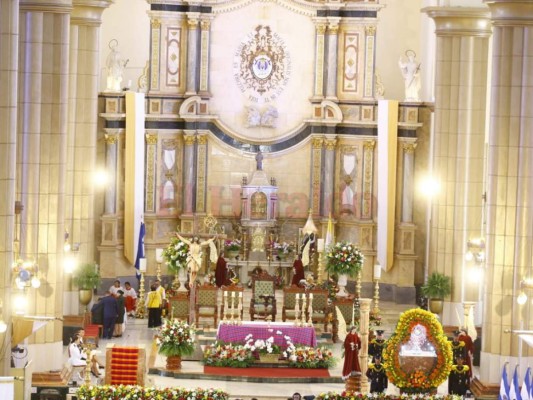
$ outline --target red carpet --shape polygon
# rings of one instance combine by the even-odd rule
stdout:
[[[288,368],[257,368],[255,367],[247,368],[215,367],[209,366],[204,366],[204,374],[247,377],[269,377],[292,378],[330,377],[328,369],[310,369]]]

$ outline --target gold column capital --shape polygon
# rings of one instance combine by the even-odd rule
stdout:
[[[199,145],[203,145],[207,144],[207,135],[198,135],[197,137],[197,141]]]
[[[407,142],[409,143],[403,143],[402,146],[404,153],[409,154],[415,153],[414,152],[417,146],[417,143]]]
[[[373,150],[375,147],[376,141],[374,140],[367,140],[363,142],[363,148],[366,150]]]
[[[118,135],[114,135],[106,134],[104,135],[106,144],[110,145],[113,144],[117,143],[118,139]]]
[[[159,19],[153,19],[151,22],[151,27],[154,29],[159,29],[161,27],[161,23]]]
[[[194,145],[195,139],[196,141],[196,136],[192,135],[184,135],[183,138],[186,146],[189,146]]]
[[[327,25],[324,23],[320,23],[316,24],[316,31],[318,35],[323,35],[325,34]]]
[[[331,35],[336,35],[338,34],[339,26],[338,24],[330,24],[328,27],[328,33]]]
[[[366,36],[374,36],[376,32],[376,26],[372,25],[369,25],[365,26],[365,32]]]
[[[325,139],[324,141],[326,149],[327,150],[335,150],[336,145],[337,143],[337,139]]]
[[[200,22],[200,26],[202,31],[208,31],[210,28],[211,21],[208,19],[202,19]]]
[[[313,138],[312,141],[312,147],[316,149],[317,148],[322,148],[324,141],[324,139],[322,138]]]
[[[196,29],[198,25],[199,21],[198,19],[194,18],[189,18],[187,21],[188,29],[191,30]]]
[[[157,144],[158,139],[158,135],[155,133],[148,133],[145,135],[146,141],[146,143],[149,145],[153,145]]]

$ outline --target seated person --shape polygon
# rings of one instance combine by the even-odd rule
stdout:
[[[75,334],[68,348],[69,359],[69,363],[74,367],[82,367],[87,366],[87,361],[86,356],[81,345],[81,337],[79,334]],[[92,357],[90,362],[91,372],[95,377],[101,376],[99,371],[98,364],[95,357]]]

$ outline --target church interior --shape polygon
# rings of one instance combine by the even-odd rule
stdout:
[[[186,315],[208,338],[220,322],[239,317],[233,314],[202,315],[197,287],[213,285],[219,259],[227,266],[227,277],[241,292],[242,320],[253,320],[256,275],[264,271],[276,281],[272,320],[281,321],[296,259],[303,261],[303,285],[332,285],[361,310],[381,310],[387,337],[392,334],[401,311],[426,305],[423,288],[436,273],[449,278],[450,286],[437,313],[447,333],[464,326],[480,338],[479,363],[473,377],[478,395],[495,398],[505,364],[525,375],[531,356],[533,284],[533,0],[199,0],[0,0],[0,134],[1,170],[0,221],[4,227],[0,240],[0,376],[11,378],[7,392],[33,399],[68,398],[39,395],[35,386],[53,385],[67,363],[66,346],[75,327],[92,327],[90,309],[116,280],[132,282],[142,305],[154,280],[187,295]],[[143,384],[176,385],[162,373],[164,362],[152,349],[153,334],[139,310],[117,342],[131,347],[142,343]],[[196,287],[168,266],[164,252],[176,235],[200,245]],[[328,270],[328,252],[337,241],[353,244],[363,257],[360,271],[343,282]],[[223,386],[233,397],[288,398],[291,385],[264,384],[243,395],[231,386]],[[335,307],[329,324],[312,321],[320,338],[331,344],[339,330]],[[78,272],[87,264],[99,277],[97,286],[82,287]],[[335,383],[316,384],[310,391],[344,389],[339,366]],[[110,343],[100,338],[99,355],[109,361]],[[219,288],[214,295],[219,306],[228,300]],[[239,243],[235,254],[228,249],[231,242]],[[86,330],[97,341],[102,332]]]

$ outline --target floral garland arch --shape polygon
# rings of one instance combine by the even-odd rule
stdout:
[[[398,387],[405,393],[427,393],[433,391],[448,378],[453,362],[453,355],[450,343],[443,331],[442,326],[433,313],[422,309],[412,309],[402,313],[394,332],[383,351],[383,357],[384,365],[389,381]],[[436,354],[436,359],[430,367],[424,368],[420,362],[411,369],[402,364],[401,358],[403,349],[412,344],[420,352],[427,350]]]

